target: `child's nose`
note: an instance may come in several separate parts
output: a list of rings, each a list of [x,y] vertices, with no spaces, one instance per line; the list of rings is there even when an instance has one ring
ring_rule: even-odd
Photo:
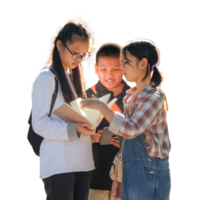
[[[109,70],[108,72],[107,70],[107,75],[109,76],[113,76],[113,71]]]

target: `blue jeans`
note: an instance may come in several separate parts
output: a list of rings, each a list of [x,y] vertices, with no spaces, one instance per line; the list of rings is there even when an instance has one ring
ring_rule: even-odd
[[[126,139],[124,144],[122,156],[123,164],[123,176],[122,195],[121,199],[124,200],[169,200],[171,185],[170,173],[169,166],[169,156],[163,159],[152,157],[148,155],[147,150],[147,146],[144,138],[144,134],[142,134],[137,137],[132,139]],[[123,137],[119,136],[120,143],[120,147],[123,141]]]

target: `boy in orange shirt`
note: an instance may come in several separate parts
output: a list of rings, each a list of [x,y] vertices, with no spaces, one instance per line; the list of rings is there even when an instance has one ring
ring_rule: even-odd
[[[121,47],[117,44],[112,43],[108,43],[102,45],[99,49],[96,54],[96,58],[95,71],[97,75],[98,73],[99,80],[97,84],[87,90],[86,93],[88,98],[91,98],[93,94],[101,96],[111,92],[110,102],[114,98],[118,99],[114,108],[116,111],[123,112],[123,98],[126,94],[126,90],[131,89],[122,78],[122,72],[120,58],[120,53]],[[119,150],[119,141],[118,136],[111,141],[112,145],[100,145],[100,138],[92,136],[93,150],[93,155],[96,169],[92,171],[90,188],[88,200],[112,200],[111,193],[111,189],[112,181],[109,176],[109,172],[112,165],[115,156]],[[110,125],[105,118],[104,118],[98,127],[96,131],[101,134],[104,127],[108,127]]]

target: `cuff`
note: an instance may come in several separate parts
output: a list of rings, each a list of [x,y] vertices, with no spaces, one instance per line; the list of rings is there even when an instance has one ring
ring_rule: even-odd
[[[67,127],[67,134],[69,139],[71,140],[80,138],[80,132],[79,134],[76,130],[76,123],[69,123]]]
[[[124,116],[118,112],[116,112],[108,129],[112,132],[116,134],[118,134],[119,131],[121,127],[122,123],[124,120]]]
[[[121,152],[118,156],[116,155],[113,161],[113,164],[116,165],[119,161],[121,158]]]

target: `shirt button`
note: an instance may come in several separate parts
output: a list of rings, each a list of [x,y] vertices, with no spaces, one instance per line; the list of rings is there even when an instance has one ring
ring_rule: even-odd
[[[152,171],[150,171],[150,174],[154,174],[154,172]]]
[[[148,160],[149,161],[151,161],[150,157]]]

